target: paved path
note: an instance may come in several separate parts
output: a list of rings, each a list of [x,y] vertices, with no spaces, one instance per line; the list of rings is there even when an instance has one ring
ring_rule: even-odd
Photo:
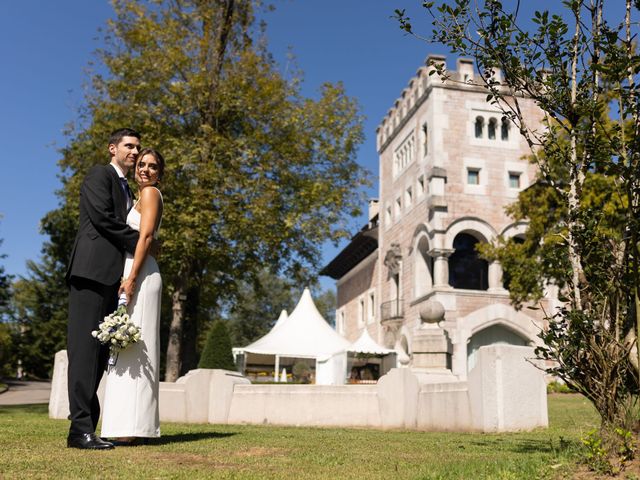
[[[51,389],[51,383],[44,381],[30,381],[8,380],[3,380],[3,382],[9,385],[9,390],[0,395],[0,406],[5,405],[35,404],[48,403]]]

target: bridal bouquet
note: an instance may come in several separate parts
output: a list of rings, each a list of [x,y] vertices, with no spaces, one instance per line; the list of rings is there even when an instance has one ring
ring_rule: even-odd
[[[91,332],[92,336],[101,343],[110,347],[110,356],[108,364],[113,367],[116,364],[118,353],[122,350],[126,349],[130,344],[138,342],[141,337],[141,329],[131,321],[127,312],[127,305],[121,300],[116,310],[112,313],[104,318],[100,324],[98,329]]]

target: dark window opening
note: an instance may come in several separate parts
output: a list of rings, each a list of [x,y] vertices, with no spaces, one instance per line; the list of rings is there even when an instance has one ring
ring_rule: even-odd
[[[473,236],[465,233],[461,233],[456,236],[453,243],[454,252],[449,259],[449,284],[454,288],[460,289],[481,290],[488,290],[488,262],[480,258],[478,253],[475,248],[480,241]]]
[[[475,138],[483,138],[484,120],[482,117],[477,117],[475,121]]]

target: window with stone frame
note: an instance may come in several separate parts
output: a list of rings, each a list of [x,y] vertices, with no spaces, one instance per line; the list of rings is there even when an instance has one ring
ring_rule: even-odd
[[[488,139],[492,140],[496,139],[497,121],[495,118],[491,118],[488,123]]]
[[[501,123],[501,140],[504,141],[508,141],[509,139],[509,122],[507,118],[503,116]]]
[[[412,205],[413,201],[413,192],[412,187],[408,187],[405,191],[405,208],[409,208]]]
[[[479,139],[483,138],[484,132],[484,118],[480,116],[477,116],[474,123],[474,128],[475,138]]]
[[[422,125],[421,131],[422,129],[422,143],[423,157],[427,156],[428,152],[428,126],[426,122]]]
[[[478,168],[467,168],[467,184],[470,185],[479,185],[480,183],[480,169]]]
[[[375,305],[375,292],[371,291],[373,292],[369,292],[368,296],[367,315],[367,323],[369,324],[374,323],[375,317],[376,308]]]
[[[365,322],[365,302],[363,297],[358,298],[358,309],[357,313],[358,317],[358,326],[360,327],[364,326]]]
[[[415,146],[414,135],[410,134],[394,152],[393,165],[393,175],[395,179],[404,169],[414,161],[414,150]]]
[[[520,189],[521,185],[521,173],[519,172],[514,172],[510,171],[508,175],[509,175],[509,188],[514,189]]]
[[[422,196],[425,192],[425,184],[424,175],[420,175],[417,180],[417,189],[416,194],[418,198]]]
[[[415,249],[415,260],[413,272],[414,272],[414,298],[419,298],[426,294],[432,289],[433,281],[433,257],[429,255],[429,242],[427,237],[423,235],[418,242]]]

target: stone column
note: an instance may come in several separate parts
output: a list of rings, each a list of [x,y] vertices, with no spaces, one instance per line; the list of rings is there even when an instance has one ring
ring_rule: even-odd
[[[448,282],[449,278],[448,261],[448,257],[455,251],[452,249],[433,249],[428,252],[428,255],[434,258],[434,267],[433,271],[434,283],[433,288],[451,288]]]
[[[504,292],[506,291],[503,286],[503,271],[501,265],[499,261],[494,261],[489,263],[488,272],[488,291],[493,292]]]

